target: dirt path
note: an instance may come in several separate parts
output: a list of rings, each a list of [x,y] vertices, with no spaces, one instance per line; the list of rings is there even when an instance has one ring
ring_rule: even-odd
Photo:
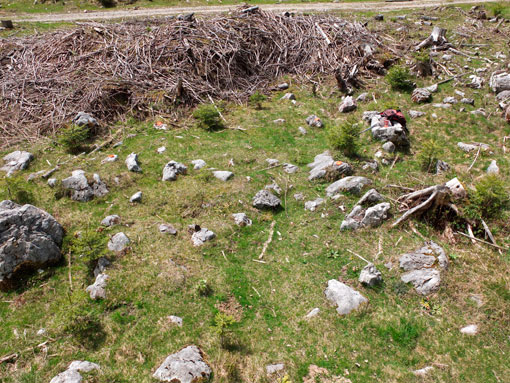
[[[139,17],[168,16],[176,15],[184,13],[209,14],[227,12],[237,6],[231,5],[219,6],[183,7],[153,8],[123,10],[84,12],[61,14],[40,14],[34,15],[22,14],[11,17],[13,21],[22,22],[67,22],[85,20],[106,20]],[[426,8],[444,5],[461,4],[477,4],[489,2],[494,0],[450,0],[446,1],[434,0],[414,0],[405,2],[383,2],[329,3],[289,4],[270,4],[260,5],[261,9],[268,11],[280,12],[287,11],[310,12],[339,11],[374,11],[385,12],[389,11],[416,8]]]

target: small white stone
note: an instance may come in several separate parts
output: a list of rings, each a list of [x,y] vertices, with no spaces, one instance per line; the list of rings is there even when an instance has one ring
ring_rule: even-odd
[[[183,323],[183,319],[182,318],[177,316],[172,315],[167,318],[173,323],[180,327],[182,327]]]
[[[318,315],[320,311],[320,309],[318,308],[313,308],[315,309],[310,310],[305,317],[305,318],[309,319]]]
[[[166,151],[166,147],[164,146],[157,148],[157,152],[160,154],[164,153]]]
[[[478,332],[478,327],[476,324],[472,324],[464,327],[461,329],[460,330],[461,333],[467,335],[476,335]]]
[[[137,192],[130,197],[130,202],[133,203],[138,203],[142,201],[142,192],[140,191],[138,192]]]

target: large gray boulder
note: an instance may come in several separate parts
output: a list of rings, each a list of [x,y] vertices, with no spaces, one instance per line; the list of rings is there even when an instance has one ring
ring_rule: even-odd
[[[359,195],[364,187],[372,183],[371,180],[364,177],[358,176],[348,176],[337,181],[333,183],[326,188],[326,194],[330,197],[340,192],[348,192],[354,194]]]
[[[384,202],[365,209],[360,205],[356,205],[350,213],[345,218],[342,222],[340,229],[341,231],[350,230],[356,230],[365,227],[375,228],[381,225],[386,220],[389,218],[389,211],[392,206],[388,203]]]
[[[94,128],[98,126],[97,120],[91,115],[89,113],[83,112],[79,112],[72,121],[75,125],[80,126],[85,126],[89,128]]]
[[[404,254],[399,258],[400,266],[406,272],[401,276],[401,280],[405,283],[412,283],[418,293],[424,295],[428,295],[439,290],[441,280],[440,275],[440,269],[445,270],[448,268],[448,259],[444,250],[438,245],[432,241],[428,241],[420,248],[413,252]]]
[[[163,173],[162,180],[165,181],[174,181],[177,179],[177,175],[181,174],[184,175],[187,173],[187,167],[183,164],[175,161],[171,161],[167,163],[163,169]]]
[[[256,194],[253,198],[253,206],[259,210],[268,209],[277,209],[281,207],[281,200],[269,191],[264,189],[256,193]]]
[[[352,175],[354,171],[351,165],[345,162],[339,161],[335,161],[328,150],[324,152],[314,157],[314,161],[307,166],[311,168],[309,175],[308,180],[312,181],[320,179],[325,177],[329,173],[333,178],[337,179],[343,176],[348,176]]]
[[[193,345],[187,347],[172,355],[168,356],[165,360],[152,376],[161,382],[184,383],[199,383],[208,381],[211,375],[212,371],[209,365],[204,361],[202,353],[198,347]]]
[[[326,298],[333,303],[337,305],[337,312],[341,315],[345,315],[356,309],[363,303],[368,302],[368,300],[357,291],[337,280],[330,280],[327,287],[325,291]]]
[[[25,205],[21,206],[11,201],[5,200],[0,203],[0,287],[7,285],[16,272],[26,268],[38,268],[57,262],[61,259],[61,248],[64,231],[61,225],[49,214],[43,210],[31,205]]]
[[[3,157],[5,164],[0,170],[6,172],[8,177],[12,175],[16,171],[20,170],[24,170],[28,168],[29,164],[35,157],[30,153],[25,151],[15,151]]]
[[[68,177],[62,180],[62,187],[70,192],[71,199],[82,202],[86,202],[96,197],[102,197],[108,193],[107,185],[103,182],[98,174],[93,174],[93,179],[91,185],[89,182],[83,170],[75,170],[70,177]]]

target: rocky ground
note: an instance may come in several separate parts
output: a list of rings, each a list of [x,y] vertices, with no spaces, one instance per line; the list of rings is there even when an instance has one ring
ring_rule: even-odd
[[[191,116],[175,119],[157,115],[148,120],[100,121],[85,111],[74,118],[74,124],[94,129],[99,124],[107,134],[83,143],[84,153],[67,154],[61,138],[24,143],[4,149],[0,212],[0,316],[0,382],[198,382],[202,381],[333,382],[503,382],[510,373],[508,364],[510,307],[508,197],[509,164],[505,147],[510,128],[503,115],[510,90],[508,51],[510,23],[481,9],[450,7],[427,11],[400,12],[390,15],[358,14],[382,40],[391,41],[401,64],[418,72],[414,50],[438,26],[447,29],[444,39],[429,44],[433,73],[427,77],[413,76],[414,91],[393,91],[384,76],[363,79],[364,85],[349,96],[338,91],[334,78],[306,80],[289,77],[275,79],[273,91],[257,104],[241,105],[219,102],[225,127],[215,131],[200,130]],[[355,154],[336,149],[331,138],[333,129],[349,121],[360,124],[359,147]],[[476,186],[486,180],[503,180],[505,201],[494,213],[489,198],[482,207],[475,197]],[[398,106],[405,120],[394,120],[379,113]]]

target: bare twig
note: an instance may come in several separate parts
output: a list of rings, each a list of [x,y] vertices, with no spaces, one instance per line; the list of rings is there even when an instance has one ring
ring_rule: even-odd
[[[471,170],[479,156],[481,150],[482,144],[479,144],[478,150],[474,159],[470,166],[469,165],[468,172]]]
[[[487,245],[495,247],[502,250],[508,251],[510,249],[502,247],[480,239],[475,237],[472,237],[464,233],[460,232],[456,232],[453,234],[456,234],[461,235],[470,239],[473,240],[483,243]]]
[[[263,259],[264,256],[266,252],[267,248],[272,241],[272,240],[274,233],[274,229],[276,222],[277,221],[272,221],[270,228],[268,239],[266,241],[263,245],[263,249],[258,258],[259,260]]]

